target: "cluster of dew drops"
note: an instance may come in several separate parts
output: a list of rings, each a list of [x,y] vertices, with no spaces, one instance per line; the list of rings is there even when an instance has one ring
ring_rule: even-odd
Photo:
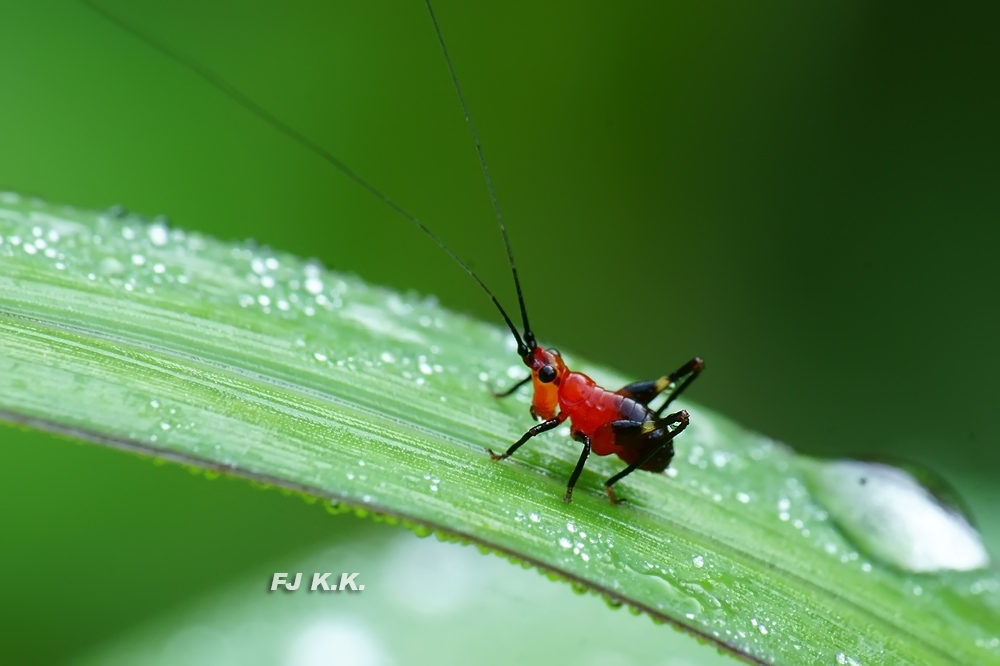
[[[190,278],[185,270],[169,270],[171,255],[179,256],[196,253],[205,246],[201,238],[169,227],[165,218],[158,218],[150,223],[127,224],[128,217],[124,209],[114,208],[97,217],[95,228],[90,228],[72,219],[84,214],[70,209],[61,210],[52,207],[51,212],[43,212],[37,209],[25,212],[10,208],[0,210],[0,226],[7,234],[0,236],[0,255],[12,257],[19,251],[30,257],[48,260],[57,271],[95,283],[103,283],[132,292],[155,293],[157,286],[174,283],[186,286]],[[0,195],[0,203],[10,205],[20,203],[20,195],[4,193]]]
[[[435,376],[456,368],[436,342],[448,339],[450,322],[433,298],[399,294],[367,286],[356,278],[329,272],[316,261],[304,261],[249,242],[235,246],[214,241],[199,234],[171,227],[166,218],[142,219],[117,206],[98,216],[92,227],[73,220],[90,214],[51,206],[41,212],[34,201],[30,211],[20,212],[15,205],[23,201],[18,194],[0,194],[0,203],[10,205],[0,213],[0,256],[20,253],[49,260],[56,269],[91,282],[146,296],[155,296],[172,289],[186,289],[188,303],[193,297],[223,313],[234,305],[253,317],[259,314],[295,320],[293,343],[310,363],[362,373],[378,368],[416,387],[424,386]],[[485,376],[503,375],[511,365],[490,360],[468,377],[470,385]],[[342,335],[345,325],[362,335]],[[502,343],[496,347],[498,357],[504,350]],[[331,327],[331,318],[339,323]]]

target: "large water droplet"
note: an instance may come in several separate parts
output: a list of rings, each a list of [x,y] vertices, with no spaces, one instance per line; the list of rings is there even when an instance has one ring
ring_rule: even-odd
[[[836,523],[857,546],[875,557],[902,569],[917,572],[932,572],[944,570],[970,570],[986,567],[990,560],[978,533],[967,518],[953,505],[945,502],[923,485],[907,470],[883,463],[852,460],[822,460],[803,458],[800,463],[813,493],[825,506]]]

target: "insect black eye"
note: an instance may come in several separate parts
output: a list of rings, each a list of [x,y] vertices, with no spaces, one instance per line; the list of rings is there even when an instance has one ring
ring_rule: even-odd
[[[551,365],[544,365],[538,372],[538,377],[541,382],[546,383],[551,383],[555,379],[557,374],[555,368]]]

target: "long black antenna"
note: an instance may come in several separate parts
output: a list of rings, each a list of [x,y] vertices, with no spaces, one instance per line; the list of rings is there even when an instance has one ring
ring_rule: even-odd
[[[508,257],[516,290],[524,327],[524,338],[529,347],[534,348],[536,343],[529,325],[527,312],[512,250],[504,224],[501,212],[482,147],[456,73],[430,0],[424,0],[435,29],[436,34],[463,110],[470,131],[472,135],[492,202],[497,220],[503,239]]]
[[[525,335],[523,339],[497,298],[476,273],[427,227],[417,218],[371,184],[356,172],[326,150],[272,114],[249,97],[205,67],[144,33],[89,0],[79,0],[87,7],[138,40],[186,68],[201,78],[213,88],[228,97],[277,130],[295,141],[339,170],[415,225],[427,235],[471,276],[489,297],[500,313],[516,340],[519,355],[524,356],[535,348],[534,338],[527,326],[527,319],[515,268],[514,277],[525,325]],[[506,243],[506,235],[501,220],[501,228]],[[510,256],[509,243],[507,249]]]

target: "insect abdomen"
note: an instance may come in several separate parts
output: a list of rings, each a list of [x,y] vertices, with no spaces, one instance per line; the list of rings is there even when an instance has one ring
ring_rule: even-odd
[[[611,424],[616,421],[625,420],[634,420],[642,422],[650,418],[648,409],[634,400],[592,384],[584,385],[581,381],[569,391],[578,401],[572,404],[562,403],[562,409],[570,414],[573,430],[586,435],[590,438],[593,453],[600,456],[618,453],[619,448]]]
[[[621,419],[642,422],[650,418],[650,410],[644,405],[631,398],[620,396],[616,394],[608,393],[622,399],[618,407],[618,411]]]

